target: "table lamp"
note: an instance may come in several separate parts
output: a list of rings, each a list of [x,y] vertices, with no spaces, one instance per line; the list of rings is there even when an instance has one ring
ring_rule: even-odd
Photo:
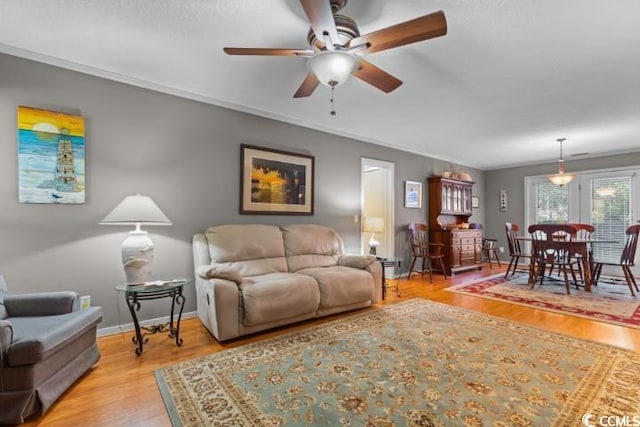
[[[122,246],[122,260],[126,276],[127,283],[142,283],[149,280],[151,273],[151,266],[153,259],[154,246],[146,231],[141,230],[141,225],[171,225],[171,222],[150,197],[139,195],[128,196],[109,213],[105,216],[99,224],[104,225],[135,225],[135,230],[130,231]]]
[[[363,225],[363,231],[372,233],[369,242],[370,250],[370,254],[376,255],[377,249],[376,249],[380,242],[375,239],[375,232],[384,232],[384,218],[380,217],[365,217]]]

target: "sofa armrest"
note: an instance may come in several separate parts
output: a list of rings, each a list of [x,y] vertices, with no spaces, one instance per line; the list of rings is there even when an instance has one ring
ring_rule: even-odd
[[[345,266],[353,268],[362,269],[367,271],[373,276],[374,288],[372,291],[372,304],[376,303],[382,299],[382,266],[380,262],[377,262],[377,257],[373,255],[353,255],[345,254],[338,258],[337,264],[341,266]]]
[[[197,307],[199,318],[205,326],[214,336],[217,340],[222,341],[240,336],[239,328],[241,323],[240,309],[241,305],[241,296],[239,286],[233,281],[221,279],[206,279],[196,276]]]
[[[79,301],[77,293],[70,291],[62,291],[60,292],[48,292],[20,294],[5,294],[4,299],[5,307],[8,317],[43,316],[69,313],[79,309]]]
[[[338,258],[337,265],[361,269],[366,269],[369,265],[373,263],[377,260],[376,256],[372,255],[343,255]]]
[[[364,269],[369,272],[373,276],[374,284],[374,292],[372,296],[372,303],[374,304],[382,300],[382,290],[383,286],[382,279],[382,264],[379,262],[373,262]]]
[[[0,367],[4,366],[4,360],[11,344],[13,339],[13,332],[11,323],[7,320],[0,320]],[[0,378],[1,383],[2,378]]]
[[[206,280],[211,279],[219,279],[228,280],[234,282],[239,285],[241,284],[243,279],[241,273],[236,269],[222,265],[217,265],[213,264],[211,265],[203,265],[196,267],[195,271],[198,276]]]

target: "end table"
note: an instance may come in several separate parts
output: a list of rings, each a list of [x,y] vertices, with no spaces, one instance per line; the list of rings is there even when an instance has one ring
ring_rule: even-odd
[[[148,340],[147,335],[168,331],[169,338],[175,338],[176,346],[181,346],[183,342],[179,335],[180,331],[180,322],[185,300],[183,293],[183,287],[193,281],[190,279],[176,279],[163,281],[162,280],[147,282],[140,284],[130,284],[124,283],[120,284],[115,288],[118,292],[123,293],[128,307],[132,317],[135,329],[135,335],[131,341],[138,346],[135,350],[136,355],[140,356],[143,350],[143,346]],[[171,298],[172,302],[171,305],[170,320],[168,323],[150,326],[140,326],[136,312],[140,310],[140,301],[147,300],[160,299],[163,298]],[[177,320],[174,324],[174,314],[178,308]]]
[[[386,297],[386,289],[392,289],[396,291],[396,295],[400,297],[400,291],[399,287],[400,279],[400,275],[396,279],[396,283],[392,284],[388,282],[386,277],[385,270],[387,268],[394,268],[394,276],[396,268],[401,269],[401,258],[380,258],[379,256],[378,260],[382,266],[382,299],[384,300]]]

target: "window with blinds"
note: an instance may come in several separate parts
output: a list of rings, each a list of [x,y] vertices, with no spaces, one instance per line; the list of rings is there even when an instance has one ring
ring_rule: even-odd
[[[610,261],[618,261],[626,238],[626,229],[630,225],[631,209],[631,176],[614,176],[610,177],[594,178],[590,180],[591,214],[592,223],[596,229],[595,237],[599,239],[614,240],[620,242],[615,244],[595,244],[593,250],[595,259]]]
[[[568,187],[564,186],[560,187],[548,181],[538,183],[535,187],[535,196],[536,204],[535,219],[534,223],[538,224],[553,223],[567,223],[569,219]]]
[[[536,223],[591,223],[596,229],[593,239],[613,241],[618,243],[594,243],[592,247],[594,256],[599,261],[618,262],[626,240],[626,229],[640,219],[640,203],[638,181],[640,169],[634,167],[617,170],[607,170],[589,171],[575,175],[574,180],[562,187],[557,186],[548,181],[547,176],[525,177],[526,206],[525,221],[526,226]],[[640,276],[640,263],[633,270],[635,275]]]

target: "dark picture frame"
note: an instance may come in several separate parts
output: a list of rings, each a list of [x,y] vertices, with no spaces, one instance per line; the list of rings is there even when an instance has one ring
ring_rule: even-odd
[[[423,199],[422,183],[418,181],[405,181],[405,203],[404,201],[405,208],[422,208],[422,197]]]
[[[240,214],[291,215],[314,215],[314,156],[250,145],[241,144]]]

